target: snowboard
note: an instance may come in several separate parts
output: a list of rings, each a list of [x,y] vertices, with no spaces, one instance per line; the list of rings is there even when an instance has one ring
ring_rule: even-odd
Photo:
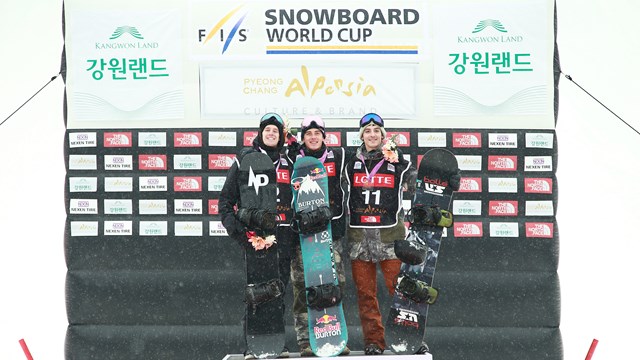
[[[279,281],[279,273],[277,243],[267,248],[256,251],[250,244],[245,252],[245,264],[247,287],[245,291],[245,300],[246,306],[244,330],[247,347],[247,354],[254,354],[256,358],[277,358],[283,349],[285,344],[284,302],[282,296],[253,306],[248,300],[247,293],[265,283],[273,284],[274,279]],[[273,213],[275,219],[277,199],[276,173],[273,163],[268,155],[258,152],[253,152],[244,156],[239,166],[240,204],[241,208],[259,209],[266,210]],[[256,234],[263,237],[275,234],[269,234],[257,229]]]
[[[424,225],[416,225],[410,222],[407,240],[418,241],[428,246],[425,257],[423,262],[416,265],[404,263],[402,265],[390,311],[385,326],[385,332],[387,347],[396,354],[414,354],[421,346],[425,334],[429,304],[424,302],[416,303],[403,294],[399,289],[399,285],[403,277],[407,275],[423,282],[428,286],[432,286],[443,231],[443,227]],[[426,152],[419,164],[416,181],[416,191],[412,203],[412,209],[417,205],[433,206],[437,204],[441,209],[450,210],[454,190],[448,184],[450,176],[458,172],[458,164],[455,155],[446,149],[437,148]]]
[[[300,230],[300,240],[305,282],[307,289],[307,303],[309,303],[311,288],[322,285],[331,284],[338,286],[339,282],[336,274],[332,243],[331,223],[317,233],[304,234]],[[309,332],[311,348],[315,355],[323,357],[339,355],[347,344],[348,333],[341,301],[337,304],[319,309],[308,306]],[[306,156],[297,159],[294,165],[291,182],[292,186],[294,211],[296,213],[308,211],[323,205],[329,206],[328,181],[326,170],[321,161],[313,157]]]

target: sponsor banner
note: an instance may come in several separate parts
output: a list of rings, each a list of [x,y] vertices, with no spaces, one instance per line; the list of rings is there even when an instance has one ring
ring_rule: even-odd
[[[208,159],[208,166],[209,170],[228,170],[233,163],[236,156],[235,154],[209,154]]]
[[[69,199],[69,214],[89,214],[98,215],[98,199]]]
[[[395,142],[398,147],[408,147],[411,145],[410,142],[410,132],[400,132],[388,131],[386,138],[390,138],[396,135]]]
[[[474,216],[478,216],[482,215],[482,200],[453,200],[452,211],[454,215]]]
[[[245,131],[243,134],[243,146],[247,147],[252,146],[253,141],[258,134],[258,131]]]
[[[554,224],[549,222],[526,222],[525,224],[526,238],[554,238]]]
[[[138,132],[138,147],[167,147],[167,142],[166,138],[167,136],[166,132]]]
[[[97,221],[70,221],[70,231],[72,237],[94,237],[98,236],[98,232],[99,226]]]
[[[517,178],[509,178],[502,177],[498,178],[488,178],[488,189],[489,193],[518,193],[518,182]]]
[[[133,235],[132,221],[104,221],[104,236],[129,236]]]
[[[105,132],[103,135],[103,146],[106,148],[115,148],[132,147],[132,132]]]
[[[97,177],[69,177],[69,190],[71,193],[80,192],[97,192]]]
[[[447,132],[418,132],[418,147],[447,147]]]
[[[139,221],[139,236],[168,236],[168,225],[167,221]]]
[[[138,205],[138,210],[140,215],[166,215],[168,207],[166,199],[140,199]]]
[[[208,214],[211,215],[218,215],[219,213],[219,200],[217,199],[209,199],[208,202]]]
[[[71,1],[65,7],[65,40],[68,69],[66,81],[68,111],[67,128],[98,127],[106,122],[110,128],[132,127],[132,121],[152,121],[184,118],[185,111],[183,83],[182,16],[179,3],[140,7],[127,3],[130,7],[126,10],[116,5],[99,8],[89,2]]]
[[[489,216],[518,216],[518,201],[506,200],[493,200],[489,202]]]
[[[525,206],[525,216],[554,216],[553,200],[544,200],[542,201],[526,201]]]
[[[462,177],[460,183],[460,188],[457,192],[464,193],[482,193],[482,177]]]
[[[174,192],[198,192],[202,191],[202,178],[199,176],[187,177],[183,177],[179,176],[174,178]]]
[[[326,136],[324,141],[327,146],[333,146],[338,147],[342,146],[341,136],[341,132],[326,132],[325,135]]]
[[[482,171],[482,155],[455,155],[458,162],[458,166],[460,170],[465,171]]]
[[[97,147],[97,134],[94,132],[76,132],[78,133],[72,132],[74,133],[69,133],[69,148],[78,148]]]
[[[454,222],[453,227],[454,237],[483,237],[483,226],[482,222]]]
[[[212,176],[208,177],[208,191],[221,191],[223,187],[226,180],[226,177],[222,176]]]
[[[150,170],[167,170],[167,156],[163,154],[156,155],[142,154],[138,154],[138,164],[139,170],[145,171]]]
[[[211,147],[229,147],[229,146],[233,147],[237,145],[237,139],[236,141],[237,133],[235,132],[229,132],[211,131],[208,135],[208,145]]]
[[[525,193],[544,194],[552,194],[553,190],[553,179],[549,178],[524,178],[524,187]]]
[[[81,154],[83,155],[69,154],[69,170],[97,170],[97,155],[89,155]]]
[[[104,190],[106,192],[133,192],[133,177],[105,177]]]
[[[176,154],[173,158],[173,164],[175,170],[202,170],[202,155],[198,154]]]
[[[198,221],[176,221],[174,225],[174,232],[176,236],[203,236],[203,226],[202,222]]]
[[[518,162],[517,156],[505,155],[489,155],[488,160],[488,171],[516,171]]]
[[[202,147],[202,132],[176,132],[174,135],[174,147],[179,148],[185,148]]]
[[[221,221],[210,221],[209,224],[209,236],[228,236],[227,230],[226,229],[223,225]]]
[[[554,135],[553,133],[525,133],[525,144],[526,148],[536,148],[549,149],[553,149]]]
[[[553,171],[552,158],[551,156],[525,156],[525,171],[544,171],[546,172]]]
[[[490,230],[490,237],[506,237],[515,238],[519,237],[519,227],[517,222],[492,222],[489,224]]]
[[[362,141],[359,136],[359,132],[347,132],[346,139],[347,137],[346,146],[349,147],[356,147],[361,145]]]
[[[502,3],[447,1],[434,4],[433,10],[434,42],[434,111],[436,116],[459,117],[484,117],[509,116],[512,124],[505,127],[514,128],[554,128],[553,103],[553,77],[549,75],[553,65],[553,42],[549,37],[553,32],[553,3],[549,0],[525,0],[516,2]]]
[[[418,71],[415,64],[403,63],[388,63],[376,65],[365,62],[354,64],[337,64],[308,60],[301,63],[297,61],[284,61],[276,62],[254,61],[210,64],[206,63],[200,65],[200,88],[201,118],[218,122],[233,119],[255,118],[275,108],[281,113],[291,118],[312,115],[319,115],[326,119],[335,118],[355,118],[378,109],[385,109],[386,118],[394,118],[415,119],[417,114],[416,101],[417,97],[416,80]],[[264,86],[258,83],[269,83]]]
[[[174,199],[174,214],[191,214],[189,215],[198,214],[203,214],[203,208],[202,199]]]
[[[516,133],[488,133],[488,144],[489,148],[507,148],[514,149],[518,147],[518,137]]]
[[[104,169],[106,170],[125,171],[129,171],[133,170],[133,155],[104,155]]]
[[[104,205],[104,214],[111,215],[120,215],[124,214],[127,215],[133,213],[132,199],[104,199],[103,203]]]
[[[453,148],[482,148],[482,139],[480,133],[455,133],[455,131],[452,135],[452,144]]]
[[[166,176],[140,176],[139,179],[139,192],[164,192],[168,191],[168,184]]]

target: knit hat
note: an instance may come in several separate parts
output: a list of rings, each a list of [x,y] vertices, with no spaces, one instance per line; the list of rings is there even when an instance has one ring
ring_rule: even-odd
[[[300,138],[304,140],[304,135],[306,131],[310,129],[315,128],[320,130],[324,138],[326,138],[325,129],[325,124],[323,120],[320,116],[312,115],[310,116],[306,116],[302,121],[300,128],[300,134],[301,132]]]
[[[380,127],[383,139],[386,138],[386,131],[384,127],[384,121],[378,114],[374,113],[368,113],[361,118],[359,123],[360,127],[359,133],[359,137],[362,141],[364,131],[367,126],[373,125],[377,125]]]
[[[261,118],[260,122],[258,138],[261,145],[264,145],[262,139],[262,135],[264,128],[268,125],[274,125],[278,128],[279,134],[279,138],[277,146],[279,150],[283,145],[285,140],[284,137],[284,122],[281,117],[281,116],[275,113],[267,113]]]

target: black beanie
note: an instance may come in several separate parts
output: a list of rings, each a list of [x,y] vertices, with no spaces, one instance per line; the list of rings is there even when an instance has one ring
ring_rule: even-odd
[[[262,139],[262,135],[264,128],[268,125],[274,125],[278,128],[279,134],[279,138],[277,146],[279,150],[284,144],[285,139],[284,138],[284,122],[279,114],[273,113],[267,113],[261,118],[260,122],[258,138],[261,145],[264,145]]]

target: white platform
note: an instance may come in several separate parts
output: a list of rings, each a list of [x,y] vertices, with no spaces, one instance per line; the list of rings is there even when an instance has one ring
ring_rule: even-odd
[[[432,355],[428,353],[419,355],[396,355],[387,350],[383,355],[364,355],[364,351],[351,351],[350,355],[333,357],[337,360],[341,358],[349,358],[349,360],[376,360],[374,359],[385,360],[433,360]],[[228,354],[221,360],[244,360],[244,355],[240,354]],[[300,354],[295,352],[290,352],[289,358],[300,358]],[[304,358],[312,360],[318,357],[306,357]]]

